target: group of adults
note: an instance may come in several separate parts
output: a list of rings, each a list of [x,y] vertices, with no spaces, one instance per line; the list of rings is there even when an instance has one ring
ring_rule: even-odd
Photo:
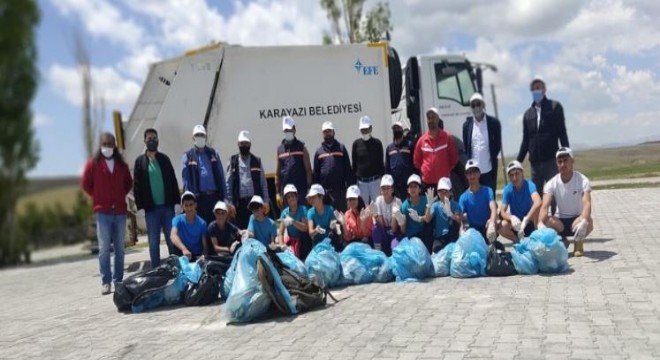
[[[438,109],[429,108],[426,113],[428,131],[416,139],[399,121],[392,125],[393,142],[384,148],[380,140],[372,136],[374,122],[367,116],[360,117],[358,125],[360,136],[353,142],[350,157],[345,146],[336,139],[334,125],[329,121],[322,124],[322,143],[311,158],[304,142],[297,138],[295,120],[289,116],[282,119],[283,139],[277,149],[275,186],[277,195],[274,203],[281,210],[279,227],[271,217],[271,204],[262,159],[251,152],[251,139],[249,131],[241,131],[237,137],[238,153],[231,156],[225,173],[218,151],[208,145],[205,126],[195,125],[192,134],[193,146],[181,156],[182,196],[170,157],[158,151],[158,132],[152,128],[144,131],[145,152],[135,160],[133,176],[118,151],[113,134],[102,133],[98,154],[86,163],[81,186],[93,199],[99,245],[99,262],[103,294],[111,293],[111,283],[123,279],[124,238],[127,209],[125,197],[132,189],[136,206],[146,219],[151,266],[160,264],[160,233],[164,233],[169,254],[184,255],[193,260],[202,255],[223,252],[233,254],[241,245],[241,238],[254,238],[268,245],[287,247],[303,260],[315,244],[329,237],[337,250],[354,241],[366,242],[389,255],[402,237],[420,237],[430,251],[437,251],[458,239],[461,229],[474,228],[489,242],[500,236],[517,241],[539,227],[553,227],[562,237],[575,236],[574,255],[582,256],[584,237],[593,230],[589,180],[573,168],[574,156],[569,147],[562,105],[545,97],[545,81],[536,77],[530,84],[533,101],[523,118],[523,138],[517,160],[510,162],[505,169],[511,182],[503,190],[502,203],[498,210],[495,198],[498,158],[501,148],[501,127],[499,121],[486,113],[486,101],[476,92],[469,101],[473,114],[463,124],[462,139],[445,131]],[[522,163],[529,152],[532,181],[525,179]],[[114,248],[114,273],[110,268],[110,243]]]

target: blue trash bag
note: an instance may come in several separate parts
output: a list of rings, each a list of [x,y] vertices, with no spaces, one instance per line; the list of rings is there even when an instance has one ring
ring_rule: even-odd
[[[486,276],[486,270],[488,248],[482,235],[477,230],[470,228],[459,237],[453,251],[450,262],[450,276],[457,278],[468,278],[473,277]]]
[[[277,298],[283,299],[286,304],[286,307],[288,311],[288,314],[297,314],[298,312],[295,302],[291,296],[288,290],[284,285],[280,276],[277,270],[270,259],[266,253],[259,255],[259,257],[263,262],[266,266],[273,280],[273,288],[276,293]]]
[[[189,259],[185,256],[180,256],[178,259],[180,264],[182,273],[183,273],[188,281],[194,284],[198,283],[201,276],[202,272],[201,268],[197,262],[190,263]]]
[[[278,258],[283,262],[285,266],[290,269],[299,273],[300,274],[307,276],[308,274],[307,268],[306,268],[304,263],[297,257],[295,255],[291,250],[288,249],[284,251],[277,253]]]
[[[554,229],[548,228],[544,228],[533,231],[530,237],[529,249],[533,255],[538,265],[538,269],[540,273],[562,273],[568,271],[568,251],[561,241],[560,237]]]
[[[305,262],[309,275],[314,275],[321,279],[323,284],[328,287],[333,287],[341,284],[342,276],[342,267],[339,255],[331,244],[330,238],[327,238],[322,241],[313,247]]]
[[[454,242],[450,243],[437,253],[431,255],[432,260],[436,277],[440,277],[449,276],[450,270],[451,258],[456,244]]]
[[[537,274],[539,270],[538,264],[535,259],[535,257],[529,248],[530,242],[529,238],[525,238],[518,243],[513,245],[512,258],[513,262],[517,272],[522,275],[528,275]]]
[[[131,309],[133,313],[139,313],[163,306],[169,306],[181,303],[187,282],[186,275],[180,270],[178,274],[174,279],[169,280],[166,286],[146,296],[146,298],[138,303],[132,305]]]
[[[357,242],[349,244],[340,255],[344,280],[344,283],[348,285],[353,284],[361,284],[373,282],[387,282],[393,280],[393,275],[391,271],[391,266],[386,255],[381,251],[372,249],[368,244]]]
[[[396,277],[396,282],[407,281],[416,281],[434,276],[435,274],[431,257],[426,247],[419,238],[414,237],[410,239],[405,238],[400,241],[398,246],[393,251],[391,258],[393,273]]]
[[[239,262],[240,255],[242,248],[242,246],[237,250],[232,259],[230,266],[226,272],[224,278],[223,282],[221,285],[220,292],[221,298],[225,299],[225,300],[229,297],[234,280],[237,266]]]
[[[257,240],[253,239],[243,240],[233,281],[229,295],[226,301],[226,311],[230,322],[245,322],[253,320],[261,316],[266,313],[271,304],[271,300],[268,294],[264,290],[257,276],[257,258],[266,252],[265,246]]]

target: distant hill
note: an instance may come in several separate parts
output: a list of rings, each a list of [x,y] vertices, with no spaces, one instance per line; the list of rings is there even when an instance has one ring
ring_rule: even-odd
[[[64,176],[62,177],[39,177],[28,179],[28,184],[27,191],[26,195],[30,195],[58,188],[67,187],[80,186],[80,176]]]

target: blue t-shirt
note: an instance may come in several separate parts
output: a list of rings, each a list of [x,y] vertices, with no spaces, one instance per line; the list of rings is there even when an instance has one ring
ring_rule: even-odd
[[[412,220],[409,215],[409,209],[413,208],[416,210],[420,217],[423,217],[425,213],[427,201],[425,196],[420,196],[418,204],[414,206],[410,203],[410,199],[405,200],[402,205],[401,211],[406,217],[406,237],[419,236],[424,228],[424,222],[417,222]]]
[[[503,190],[502,197],[502,205],[509,205],[511,214],[521,219],[527,215],[533,205],[532,194],[537,191],[535,184],[532,181],[525,179],[520,190],[516,189],[513,183],[508,183]]]
[[[449,233],[450,218],[443,212],[444,203],[440,201],[437,201],[432,204],[431,213],[433,217],[434,233],[434,237],[438,238],[445,235]],[[460,208],[457,202],[450,200],[450,207],[452,212],[455,213],[460,212]]]
[[[307,219],[313,221],[314,227],[319,226],[325,230],[326,230],[326,234],[317,234],[313,239],[313,243],[316,244],[324,239],[329,236],[330,232],[329,226],[331,221],[335,219],[333,206],[329,205],[324,205],[324,209],[323,214],[318,214],[315,207],[311,207],[307,212]]]
[[[288,216],[299,222],[306,222],[307,214],[307,210],[305,206],[298,205],[296,213],[292,214],[290,213],[290,209],[291,208],[287,207],[282,211],[280,219],[282,220]],[[301,236],[301,232],[293,225],[289,225],[291,226],[286,227],[288,235],[294,238],[298,238]]]
[[[261,242],[267,246],[271,243],[273,238],[277,236],[276,224],[271,218],[265,217],[263,221],[258,221],[253,214],[249,219],[249,223],[247,229],[250,232],[254,234],[255,239]]]
[[[181,239],[187,249],[191,252],[193,256],[198,256],[203,254],[203,239],[207,231],[207,223],[200,217],[197,215],[192,223],[187,222],[185,214],[179,214],[172,219],[172,227],[177,229],[179,238]]]
[[[480,189],[474,194],[469,188],[459,197],[459,205],[462,212],[467,214],[470,227],[481,227],[485,226],[490,217],[490,209],[489,205],[490,201],[494,201],[494,197],[492,189],[487,186],[480,186]]]

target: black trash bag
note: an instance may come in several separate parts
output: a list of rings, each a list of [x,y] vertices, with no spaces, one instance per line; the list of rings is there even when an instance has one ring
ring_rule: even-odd
[[[209,274],[218,276],[223,279],[225,275],[230,266],[234,256],[227,253],[221,253],[219,254],[205,257],[203,260],[200,260],[200,266],[205,269]]]
[[[117,282],[119,283],[115,283],[115,290],[113,296],[113,301],[119,312],[127,312],[131,310],[131,306],[133,301],[133,297],[128,291],[122,282]]]
[[[135,303],[136,299],[141,299],[147,294],[166,287],[175,279],[181,270],[177,256],[173,255],[162,261],[158,267],[147,271],[137,273],[125,278],[123,282],[116,284],[113,299],[116,306],[119,311],[127,311]]]
[[[517,273],[513,262],[511,253],[506,251],[504,245],[498,241],[494,241],[489,247],[489,249],[487,257],[486,272],[488,276],[500,277],[516,275]]]
[[[202,270],[202,274],[198,283],[196,284],[188,283],[184,296],[184,303],[188,306],[202,306],[207,305],[215,301],[219,298],[220,288],[220,284],[226,271],[224,264],[217,261],[209,260],[200,260],[199,264]]]

